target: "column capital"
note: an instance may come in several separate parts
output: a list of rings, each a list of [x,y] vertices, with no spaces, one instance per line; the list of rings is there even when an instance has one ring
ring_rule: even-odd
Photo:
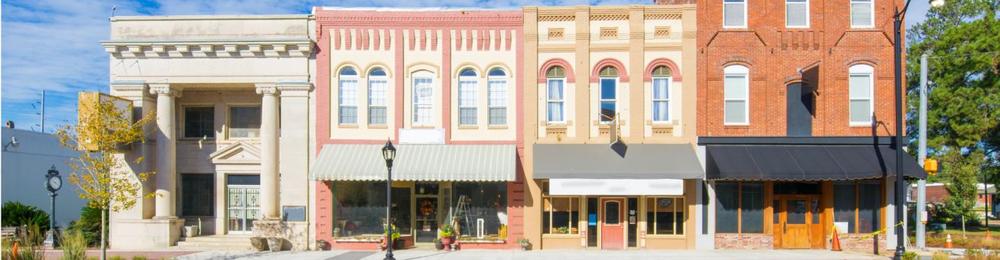
[[[279,92],[278,85],[274,83],[258,83],[256,84],[255,85],[257,94],[268,95],[274,95],[278,93]]]
[[[155,95],[162,95],[174,97],[180,97],[182,93],[180,89],[176,87],[174,87],[169,84],[148,84],[150,94]]]

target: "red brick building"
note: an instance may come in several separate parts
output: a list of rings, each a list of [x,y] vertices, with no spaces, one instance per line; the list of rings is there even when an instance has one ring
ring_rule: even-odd
[[[895,245],[893,230],[884,230],[893,224],[892,182],[895,171],[895,146],[890,138],[894,133],[893,12],[904,1],[868,0],[699,0],[698,5],[698,125],[699,145],[705,149],[707,191],[710,198],[707,207],[707,239],[713,239],[715,248],[827,248],[836,225],[844,249],[872,251],[873,239],[879,239],[880,249]],[[905,176],[921,178],[926,175],[908,156],[904,161]],[[876,238],[868,235],[881,230],[887,231]]]

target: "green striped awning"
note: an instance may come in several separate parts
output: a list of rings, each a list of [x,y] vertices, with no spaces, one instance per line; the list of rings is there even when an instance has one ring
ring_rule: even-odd
[[[393,165],[393,180],[408,181],[514,181],[516,177],[516,149],[514,145],[452,145],[430,144],[400,144],[396,146],[397,153]],[[383,145],[379,144],[325,144],[310,171],[310,177],[315,180],[340,181],[385,181],[387,174],[387,170],[381,151]]]

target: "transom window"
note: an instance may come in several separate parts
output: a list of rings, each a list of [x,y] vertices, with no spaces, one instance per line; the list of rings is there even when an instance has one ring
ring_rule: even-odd
[[[670,86],[672,72],[667,66],[657,66],[652,73],[652,94],[651,98],[652,112],[652,120],[655,122],[666,122],[670,121],[669,108]]]
[[[565,122],[565,114],[564,110],[565,98],[565,69],[558,66],[550,68],[546,73],[546,103],[547,111],[546,120],[549,122]]]
[[[738,65],[733,65],[724,68],[724,123],[728,125],[744,125],[749,123],[748,111],[749,109],[748,103],[749,85],[749,68]]]
[[[358,73],[353,67],[346,67],[340,70],[338,80],[339,78],[338,98],[339,110],[339,124],[357,124],[357,95]]]
[[[851,28],[870,28],[874,27],[874,0],[851,0],[850,2]]]
[[[492,68],[488,74],[488,115],[489,125],[507,125],[507,120],[506,114],[507,112],[507,75],[505,71],[499,68]]]
[[[616,68],[609,66],[603,68],[599,71],[600,81],[600,122],[605,123],[609,123],[615,119],[617,110],[616,109],[616,103],[617,79],[618,73]]]
[[[386,102],[388,85],[387,74],[382,68],[376,68],[369,72],[368,79],[368,123],[371,125],[382,125],[386,124],[387,116],[387,111]]]
[[[477,104],[478,74],[472,69],[466,68],[459,73],[458,99],[459,115],[459,125],[477,125]]]
[[[851,125],[868,126],[872,124],[873,110],[873,104],[872,100],[873,92],[873,75],[874,67],[867,65],[854,65],[849,68],[849,97],[850,123]]]
[[[723,0],[723,28],[746,28],[747,20],[747,11],[746,0]]]
[[[413,120],[413,125],[428,125],[432,123],[433,115],[432,111],[433,107],[433,73],[426,71],[420,71],[413,73]]]
[[[791,28],[809,28],[809,4],[808,0],[786,0],[785,4],[786,20],[786,27]]]

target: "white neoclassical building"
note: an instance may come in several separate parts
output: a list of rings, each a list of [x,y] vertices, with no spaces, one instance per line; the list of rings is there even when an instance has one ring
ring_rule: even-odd
[[[177,245],[185,226],[200,226],[201,234],[241,238],[262,230],[264,225],[274,225],[297,248],[304,248],[313,234],[309,210],[311,188],[307,179],[314,125],[312,73],[314,21],[307,15],[272,15],[268,16],[197,16],[111,17],[111,38],[101,43],[110,56],[110,94],[132,100],[138,113],[156,112],[155,124],[150,125],[150,141],[123,156],[145,156],[145,162],[125,169],[133,172],[156,171],[156,175],[144,186],[144,191],[156,195],[141,200],[132,210],[111,213],[111,247],[118,249],[160,248]]]

